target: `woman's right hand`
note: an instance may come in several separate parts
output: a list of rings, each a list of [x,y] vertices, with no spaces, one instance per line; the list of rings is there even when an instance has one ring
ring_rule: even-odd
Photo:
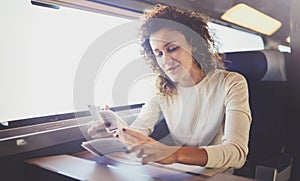
[[[108,132],[106,129],[111,127],[113,125],[106,125],[100,121],[98,120],[91,120],[87,125],[87,131],[88,135],[92,137],[94,139],[102,138],[106,137],[110,137],[114,135],[113,134]],[[106,105],[105,108],[105,110],[109,110],[110,109],[108,105]]]
[[[87,125],[88,129],[87,130],[88,135],[92,137],[94,139],[102,138],[107,137],[111,137],[112,135],[112,134],[106,131],[106,126],[101,122],[97,120],[92,120],[94,121],[90,121]]]

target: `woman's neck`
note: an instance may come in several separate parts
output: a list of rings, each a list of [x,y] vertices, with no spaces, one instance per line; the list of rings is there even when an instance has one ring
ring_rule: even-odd
[[[197,68],[197,69],[194,70],[196,71],[191,72],[189,76],[184,77],[181,81],[178,82],[179,85],[183,87],[191,87],[197,84],[202,81],[202,79],[206,76],[205,72],[201,69]]]

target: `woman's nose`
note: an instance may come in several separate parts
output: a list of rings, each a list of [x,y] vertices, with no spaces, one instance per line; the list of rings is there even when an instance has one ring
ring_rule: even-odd
[[[168,54],[164,54],[162,58],[163,58],[163,63],[166,64],[170,63],[172,61],[172,57]]]

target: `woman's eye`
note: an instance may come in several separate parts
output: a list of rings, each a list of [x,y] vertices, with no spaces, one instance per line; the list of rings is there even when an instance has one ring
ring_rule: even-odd
[[[178,46],[172,46],[167,48],[168,52],[172,52],[178,49],[180,47]]]
[[[154,53],[155,57],[161,57],[162,56],[162,52],[156,52]]]

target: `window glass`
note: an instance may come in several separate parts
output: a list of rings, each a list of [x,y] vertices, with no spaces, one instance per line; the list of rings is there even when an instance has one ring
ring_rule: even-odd
[[[0,20],[1,24],[0,33],[0,47],[1,51],[0,56],[0,80],[1,84],[0,95],[0,122],[11,120],[50,115],[73,112],[73,84],[77,66],[83,54],[92,42],[103,33],[116,26],[129,21],[128,19],[119,18],[67,8],[53,9],[30,5],[30,1],[0,1]]]
[[[209,28],[211,33],[215,38],[218,43],[220,52],[230,52],[245,51],[258,50],[262,50],[264,49],[264,45],[263,41],[261,37],[257,35],[245,32],[231,28],[219,25],[220,24],[213,23],[209,23]]]
[[[278,44],[278,49],[280,52],[284,52],[291,53],[291,48],[289,46],[279,45]]]

